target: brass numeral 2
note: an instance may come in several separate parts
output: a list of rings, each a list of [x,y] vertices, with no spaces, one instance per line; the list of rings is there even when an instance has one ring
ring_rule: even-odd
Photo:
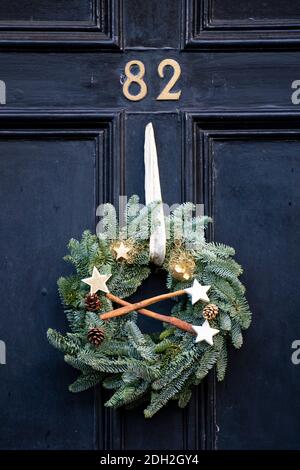
[[[144,62],[137,60],[132,60],[125,65],[125,73],[126,79],[123,85],[123,93],[126,98],[131,101],[139,101],[145,98],[148,91],[147,86],[144,80],[145,70]],[[159,63],[158,70],[158,74],[160,78],[164,78],[165,67],[169,66],[173,68],[173,75],[156,99],[159,100],[179,100],[181,95],[181,90],[174,92],[171,91],[180,77],[181,73],[181,68],[178,62],[172,59],[165,59]],[[130,88],[133,83],[137,83],[139,90],[137,94],[133,94],[130,92]],[[135,66],[139,71],[133,75],[131,68]]]
[[[158,69],[158,73],[160,78],[164,78],[164,70],[166,66],[171,66],[173,69],[173,75],[167,84],[157,98],[157,100],[179,100],[181,94],[181,90],[177,92],[170,92],[180,77],[181,73],[181,68],[177,61],[170,59],[166,59],[159,63]]]

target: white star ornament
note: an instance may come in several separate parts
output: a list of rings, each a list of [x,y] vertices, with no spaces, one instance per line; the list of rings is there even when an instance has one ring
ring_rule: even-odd
[[[204,302],[209,302],[209,297],[207,296],[207,292],[210,288],[212,286],[203,286],[199,283],[197,279],[195,279],[192,286],[193,287],[187,288],[184,290],[191,296],[191,300],[192,304],[193,305],[200,300]]]
[[[200,326],[192,325],[192,327],[197,334],[197,336],[195,342],[197,343],[202,341],[206,341],[209,345],[213,346],[213,336],[214,336],[219,333],[219,329],[211,328],[208,321],[206,319],[203,324]]]
[[[92,276],[88,278],[82,279],[82,281],[90,286],[90,293],[93,294],[97,293],[99,290],[106,293],[109,293],[109,289],[106,285],[106,283],[111,276],[112,275],[101,275],[96,267],[94,265]]]

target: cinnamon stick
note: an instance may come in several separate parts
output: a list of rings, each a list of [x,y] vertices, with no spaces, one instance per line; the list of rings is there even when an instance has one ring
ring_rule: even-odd
[[[179,291],[171,292],[150,298],[133,304],[128,304],[122,307],[100,315],[100,318],[104,320],[112,318],[126,314],[131,312],[135,310],[138,311],[149,305],[156,303],[160,301],[179,296],[186,294],[186,290],[177,290]],[[113,294],[107,294],[107,296],[111,296]]]
[[[132,305],[131,303],[120,298],[110,293],[109,293],[105,295],[108,298],[113,302],[123,306],[127,306]],[[150,310],[142,309],[138,310],[139,311],[137,312],[147,316],[157,315],[156,313]]]
[[[195,334],[195,332],[192,327],[192,325],[186,322],[175,317],[172,317],[154,312],[146,309],[139,309],[138,312],[154,319],[168,323],[182,330]],[[110,293],[109,292],[106,296],[112,301],[121,305],[126,306],[130,306],[134,305]],[[100,315],[100,319],[108,319],[103,317],[108,314],[104,314]]]

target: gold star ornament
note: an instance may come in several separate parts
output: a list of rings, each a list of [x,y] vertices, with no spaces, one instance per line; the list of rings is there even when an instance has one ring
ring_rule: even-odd
[[[204,302],[209,302],[209,298],[207,295],[207,293],[211,286],[203,286],[195,279],[192,286],[193,287],[187,288],[184,290],[191,296],[191,300],[192,304],[193,305],[200,300]]]
[[[114,249],[116,254],[116,259],[119,260],[119,259],[128,260],[128,253],[131,249],[131,248],[126,246],[122,241],[118,247]]]
[[[107,280],[108,281],[111,276],[112,275],[101,275],[96,267],[94,265],[92,276],[88,278],[82,279],[82,281],[90,286],[90,293],[93,294],[97,293],[99,290],[106,293],[109,293],[109,289],[106,285]]]

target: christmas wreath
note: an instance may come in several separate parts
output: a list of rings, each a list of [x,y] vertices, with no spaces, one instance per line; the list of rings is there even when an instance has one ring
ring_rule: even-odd
[[[120,226],[114,209],[110,204],[105,205],[106,234],[94,235],[85,230],[80,242],[73,239],[69,242],[69,254],[64,258],[75,266],[76,273],[68,277],[60,278],[58,282],[59,290],[71,331],[64,335],[52,329],[48,329],[48,338],[51,344],[62,351],[66,362],[80,371],[81,375],[69,388],[71,392],[80,392],[101,383],[104,388],[112,391],[112,395],[105,405],[114,408],[145,403],[144,417],[150,418],[170,400],[177,400],[179,407],[185,407],[190,400],[193,387],[199,384],[215,365],[218,380],[223,380],[227,364],[227,348],[230,341],[235,348],[240,348],[243,342],[242,331],[250,327],[251,315],[244,294],[246,290],[238,278],[243,270],[233,259],[234,249],[222,244],[205,242],[205,225],[211,221],[206,217],[194,217],[189,224],[184,223],[193,206],[190,202],[177,207],[165,220],[169,235],[166,244],[166,255],[162,268],[166,273],[166,285],[168,292],[136,303],[130,303],[127,298],[135,293],[151,272],[149,252],[150,232],[150,216],[155,204],[151,204],[140,210],[138,196],[132,196],[126,207],[126,227]],[[151,334],[144,334],[137,325],[140,313],[161,321],[162,331]],[[157,313],[145,308],[159,301],[171,298],[175,302],[170,315]],[[178,237],[178,227],[183,227]]]

